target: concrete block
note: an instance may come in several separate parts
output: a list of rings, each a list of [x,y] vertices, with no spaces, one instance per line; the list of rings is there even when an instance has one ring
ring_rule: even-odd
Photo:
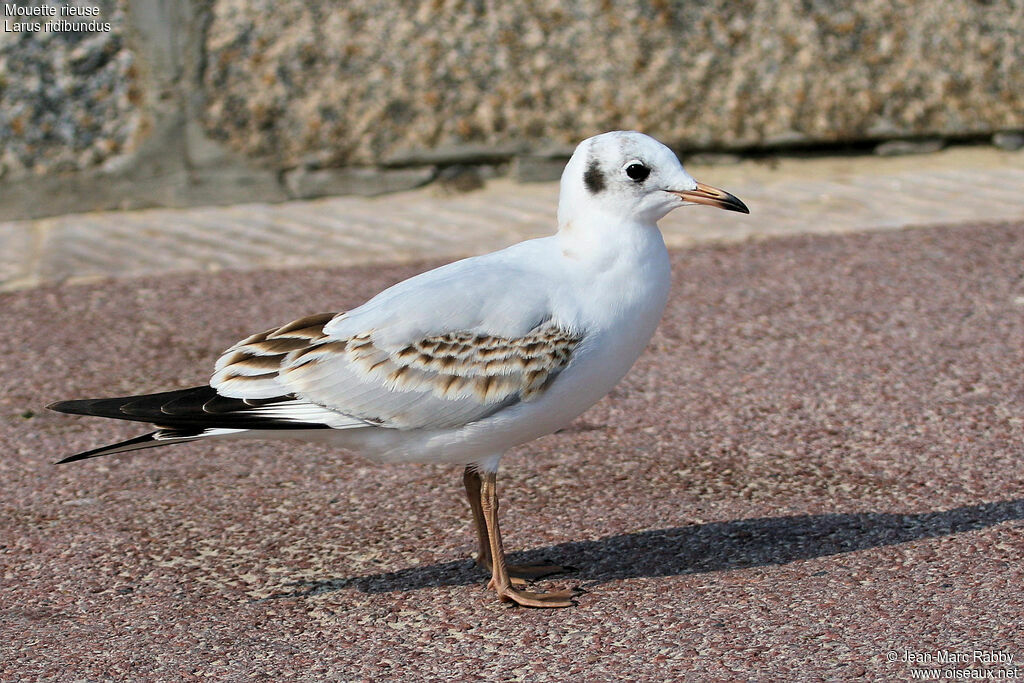
[[[992,142],[998,148],[1009,151],[1015,151],[1024,147],[1024,132],[1000,132],[993,135]]]
[[[290,198],[312,198],[333,195],[352,195],[373,196],[386,193],[412,189],[424,185],[433,179],[436,172],[433,167],[398,169],[350,168],[311,169],[298,168],[287,171],[284,175],[284,185]]]
[[[516,157],[512,163],[511,172],[512,178],[518,182],[526,183],[533,182],[547,182],[560,179],[568,158],[553,158],[545,156],[534,156],[522,155]]]

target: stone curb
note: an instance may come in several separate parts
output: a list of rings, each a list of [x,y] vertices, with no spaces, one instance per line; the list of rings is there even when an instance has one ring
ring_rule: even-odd
[[[281,203],[75,214],[43,219],[0,223],[0,292],[56,282],[72,283],[175,272],[389,263],[428,259],[451,259],[487,252],[523,239],[549,234],[554,228],[557,182],[521,184],[501,178],[488,181],[482,189],[456,195],[435,186],[378,197],[340,197]],[[687,165],[694,177],[733,192],[751,207],[750,216],[694,208],[674,212],[661,223],[667,244],[674,249],[708,241],[727,241],[804,233],[828,233],[899,228],[924,224],[1012,220],[1024,218],[1024,151],[1005,151],[984,147],[957,147],[934,153],[899,157],[844,157],[749,160],[727,165]]]

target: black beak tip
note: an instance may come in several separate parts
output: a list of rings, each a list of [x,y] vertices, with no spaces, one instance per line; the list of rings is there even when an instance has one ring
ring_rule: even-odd
[[[724,196],[718,206],[723,209],[737,212],[745,214],[751,213],[744,202],[734,195],[723,191],[722,193]]]
[[[727,209],[745,214],[750,214],[749,208],[740,200],[734,196],[732,198],[733,202],[726,206]]]

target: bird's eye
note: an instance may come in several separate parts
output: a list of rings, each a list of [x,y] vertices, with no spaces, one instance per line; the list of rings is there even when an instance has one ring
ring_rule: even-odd
[[[651,169],[643,164],[639,163],[632,163],[624,170],[629,178],[637,182],[643,182],[649,175]]]

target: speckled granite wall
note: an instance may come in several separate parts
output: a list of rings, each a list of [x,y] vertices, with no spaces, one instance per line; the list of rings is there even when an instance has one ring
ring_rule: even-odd
[[[138,73],[133,53],[124,43],[125,11],[126,0],[72,1],[66,4],[98,7],[98,17],[7,17],[0,33],[0,178],[33,174],[48,174],[94,167],[129,149],[139,130],[141,119]],[[71,30],[51,31],[16,30],[22,25],[32,22],[44,23],[55,19],[81,25],[109,24],[110,31]],[[40,0],[18,0],[9,4],[27,8],[43,5]]]
[[[380,163],[417,149],[471,143],[498,145],[522,141],[532,146],[546,140],[567,145],[596,132],[614,128],[637,128],[686,147],[743,147],[782,142],[851,140],[911,135],[958,134],[1024,126],[1024,2],[994,2],[734,0],[699,2],[602,1],[470,2],[451,0],[412,4],[395,0],[280,2],[273,0],[218,0],[207,43],[209,59],[204,82],[209,97],[203,120],[209,134],[248,154],[295,164],[308,154],[321,154],[334,163]]]
[[[718,150],[916,137],[969,136],[1024,129],[1024,0],[903,1],[773,0],[586,0],[569,4],[552,0],[434,0],[430,2],[319,0],[70,0],[98,8],[110,32],[0,32],[0,220],[98,208],[222,203],[402,189],[446,177],[436,169],[454,163],[516,160],[514,174],[534,167],[549,175],[556,166],[542,157],[565,155],[580,138],[612,128],[639,128],[685,150]],[[22,6],[37,6],[44,0],[11,0]]]

